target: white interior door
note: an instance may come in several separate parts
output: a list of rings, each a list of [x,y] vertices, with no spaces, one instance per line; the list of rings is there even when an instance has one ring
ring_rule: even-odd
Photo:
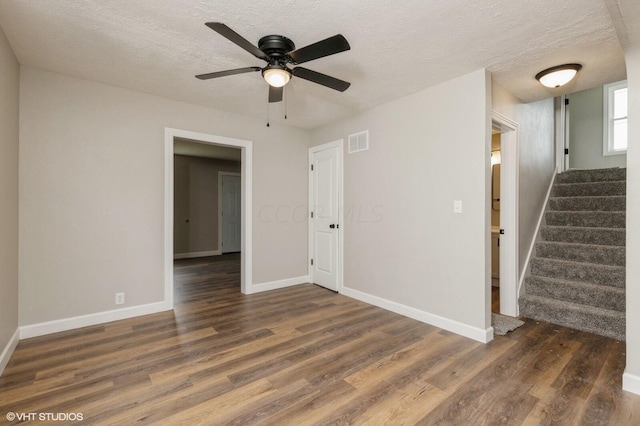
[[[518,182],[519,178],[518,165],[518,123],[511,120],[494,111],[492,115],[492,125],[501,131],[501,160],[500,193],[500,226],[501,230],[500,241],[500,313],[509,316],[518,317],[518,292],[519,276],[518,261],[519,257],[518,242]],[[489,311],[492,303],[488,303]]]
[[[241,177],[237,174],[221,174],[221,183],[222,217],[221,233],[222,235],[222,253],[237,252],[241,251]]]
[[[310,223],[310,240],[311,278],[314,283],[335,291],[339,291],[339,270],[340,266],[339,237],[341,230],[339,220],[341,149],[340,144],[333,143],[310,149],[310,210],[311,214]]]

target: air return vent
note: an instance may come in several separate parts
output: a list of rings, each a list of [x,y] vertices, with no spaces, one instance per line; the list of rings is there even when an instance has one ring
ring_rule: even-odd
[[[369,135],[368,131],[364,131],[355,134],[349,135],[348,144],[348,152],[351,153],[367,150],[369,149]]]

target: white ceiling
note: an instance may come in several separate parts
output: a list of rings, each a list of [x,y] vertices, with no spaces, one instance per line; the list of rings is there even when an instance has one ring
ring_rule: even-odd
[[[560,94],[540,86],[533,76],[541,70],[562,63],[577,62],[584,67],[568,90],[577,91],[625,78],[624,56],[603,0],[455,0],[431,1],[409,0],[326,0],[320,1],[190,0],[0,0],[0,23],[21,64],[233,112],[267,119],[267,85],[257,72],[204,81],[193,78],[196,74],[265,64],[204,25],[208,21],[223,22],[254,44],[264,35],[279,34],[291,38],[298,48],[339,33],[343,34],[352,46],[350,51],[306,63],[305,67],[351,82],[351,87],[343,94],[295,77],[286,88],[287,124],[311,129],[484,67],[492,72],[494,80],[526,103]],[[285,101],[270,106],[271,122],[283,122]]]

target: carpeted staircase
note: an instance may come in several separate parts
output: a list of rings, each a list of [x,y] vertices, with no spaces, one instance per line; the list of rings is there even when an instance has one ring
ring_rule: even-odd
[[[530,265],[530,274],[525,278],[524,289],[519,300],[520,314],[525,317],[549,322],[621,340],[625,340],[625,246],[626,168],[592,170],[573,170],[559,174],[554,184],[545,215],[546,224],[541,227],[539,238]]]

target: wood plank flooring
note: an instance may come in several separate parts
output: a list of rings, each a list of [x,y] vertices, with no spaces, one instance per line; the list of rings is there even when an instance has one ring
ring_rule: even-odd
[[[534,321],[486,345],[357,301],[310,284],[253,295],[242,295],[239,290],[239,255],[222,256],[175,262],[176,300],[175,312],[162,313],[21,341],[0,380],[0,424],[16,424],[8,421],[5,413],[82,413],[83,422],[49,422],[55,424],[248,425],[252,424],[289,425],[367,424],[372,425],[476,425],[493,424],[522,425],[640,425],[640,396],[621,391],[621,376],[625,365],[623,342]]]

